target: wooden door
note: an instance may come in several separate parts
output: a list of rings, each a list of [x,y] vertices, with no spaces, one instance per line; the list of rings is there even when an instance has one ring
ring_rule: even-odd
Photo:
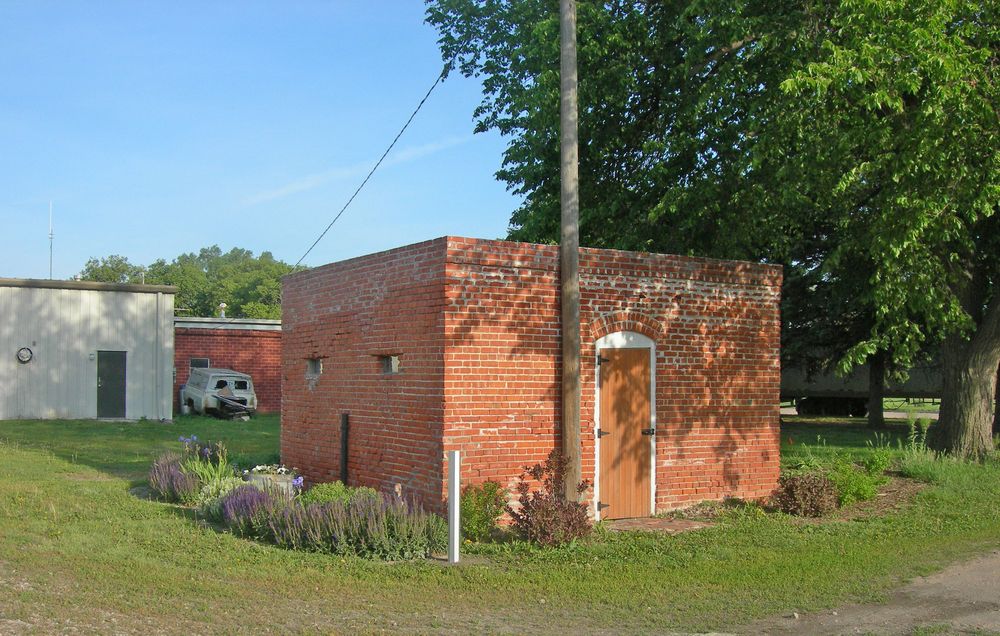
[[[650,378],[650,350],[646,348],[600,349],[600,430],[600,493],[601,519],[642,517],[651,515],[650,501],[651,455]]]
[[[126,351],[97,351],[97,418],[125,418],[126,414]]]

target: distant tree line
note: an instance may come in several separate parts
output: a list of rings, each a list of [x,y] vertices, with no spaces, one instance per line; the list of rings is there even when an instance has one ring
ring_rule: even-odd
[[[226,303],[228,317],[281,319],[280,277],[297,269],[291,265],[276,259],[266,251],[255,257],[252,251],[236,247],[225,253],[216,245],[202,249],[197,253],[184,253],[169,262],[161,258],[146,266],[131,263],[126,256],[115,255],[89,259],[80,273],[81,280],[118,283],[174,285],[179,289],[175,299],[175,310],[178,314],[197,317],[209,317],[218,315],[220,303]]]

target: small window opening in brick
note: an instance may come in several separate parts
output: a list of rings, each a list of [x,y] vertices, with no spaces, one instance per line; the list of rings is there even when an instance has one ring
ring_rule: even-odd
[[[400,357],[397,355],[380,355],[379,358],[382,374],[396,374],[400,372]]]
[[[190,358],[190,368],[210,368],[210,359],[203,357],[201,358]]]
[[[318,358],[307,358],[306,376],[314,378],[320,376],[323,370],[322,359]]]

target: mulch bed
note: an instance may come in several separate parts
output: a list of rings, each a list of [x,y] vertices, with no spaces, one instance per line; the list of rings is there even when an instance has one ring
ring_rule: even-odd
[[[855,503],[838,509],[830,514],[817,518],[800,517],[795,519],[798,523],[815,524],[833,521],[858,521],[886,515],[904,508],[910,505],[919,492],[926,488],[927,484],[916,480],[904,477],[897,473],[887,473],[888,481],[879,488],[878,495],[872,500]],[[741,500],[727,500],[720,502],[707,502],[668,513],[664,516],[670,519],[700,522],[712,522],[732,507],[744,505]]]

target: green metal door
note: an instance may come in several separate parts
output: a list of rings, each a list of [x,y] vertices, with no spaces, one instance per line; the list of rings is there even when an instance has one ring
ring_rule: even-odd
[[[97,351],[97,418],[125,418],[126,414],[126,351]]]

